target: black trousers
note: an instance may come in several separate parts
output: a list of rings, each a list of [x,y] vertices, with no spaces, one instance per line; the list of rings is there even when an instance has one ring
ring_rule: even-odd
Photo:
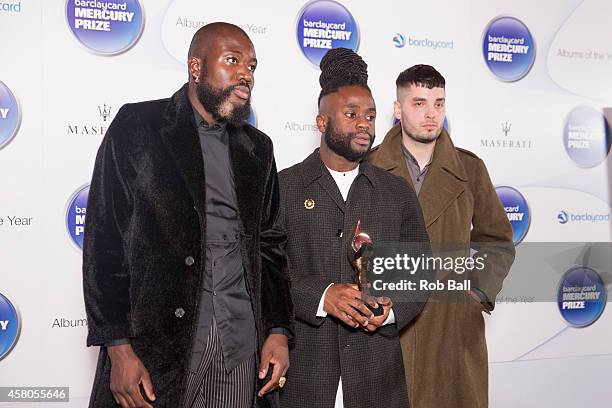
[[[231,372],[227,373],[224,366],[222,350],[216,322],[213,317],[206,347],[200,364],[196,373],[190,372],[187,387],[186,408],[252,408],[255,391],[256,369],[255,355],[239,364]]]

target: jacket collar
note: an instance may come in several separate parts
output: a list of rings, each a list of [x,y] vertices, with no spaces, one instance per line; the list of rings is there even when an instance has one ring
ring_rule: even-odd
[[[395,174],[399,173],[406,178],[410,180],[410,176],[401,149],[402,138],[401,125],[399,123],[389,130],[378,150],[378,154],[377,165],[385,170],[390,171]],[[453,143],[446,129],[442,129],[440,136],[437,141],[433,156],[432,164],[443,169],[463,181],[467,181],[468,179],[466,171],[458,156]]]
[[[170,99],[163,116],[163,123],[160,130],[160,135],[165,146],[168,150],[194,202],[194,206],[203,213],[206,209],[205,204],[205,195],[206,189],[203,158],[197,130],[193,108],[188,98],[188,83],[181,88]],[[227,130],[229,134],[229,145],[237,188],[238,195],[244,192],[237,187],[244,187],[248,190],[257,189],[257,184],[242,183],[244,174],[249,174],[249,181],[258,176],[259,159],[255,153],[256,145],[247,134],[247,127],[236,127],[227,125]]]
[[[467,173],[458,155],[454,145],[447,131],[443,129],[436,143],[430,168],[426,176],[418,197],[423,211],[426,227],[428,227],[439,218],[442,214],[466,188],[466,183],[468,179]],[[388,132],[378,150],[377,165],[382,168],[409,181],[412,186],[412,180],[401,150],[402,136],[401,127],[399,123]]]
[[[205,210],[205,191],[204,166],[193,110],[187,95],[188,84],[186,84],[172,96],[166,108],[160,133],[163,143],[170,153],[179,172],[194,202],[195,207],[199,210]]]
[[[331,175],[327,168],[320,158],[319,148],[316,148],[302,163],[302,177],[304,186],[307,186],[316,180],[319,179],[325,175]],[[376,179],[372,165],[363,161],[359,165],[359,176],[364,175],[372,185],[374,187],[376,187]]]
[[[320,158],[319,147],[302,162],[302,177],[304,188],[317,181],[339,208],[344,212],[346,204],[334,179]],[[362,176],[366,178],[375,189],[376,187],[376,179],[372,165],[362,161],[359,166],[359,173],[357,178]]]

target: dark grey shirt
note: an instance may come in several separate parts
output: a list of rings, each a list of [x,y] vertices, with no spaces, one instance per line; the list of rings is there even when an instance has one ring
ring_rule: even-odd
[[[246,287],[245,276],[240,249],[240,232],[235,187],[229,151],[229,136],[224,122],[210,127],[200,115],[194,111],[203,158],[206,184],[206,264],[198,322],[191,363],[191,371],[196,371],[202,358],[213,317],[217,323],[226,371],[230,371],[241,362],[251,357],[256,351],[256,329],[250,296]]]
[[[406,148],[403,144],[401,144],[402,152],[404,157],[411,177],[416,194],[418,195],[423,183],[425,177],[429,169],[433,159],[433,154],[428,163],[422,170],[417,161],[414,157]]]

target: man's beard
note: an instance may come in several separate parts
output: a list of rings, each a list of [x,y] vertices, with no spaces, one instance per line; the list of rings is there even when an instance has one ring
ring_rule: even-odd
[[[405,134],[412,139],[417,142],[424,144],[429,144],[435,142],[439,137],[442,131],[442,127],[438,128],[433,134],[416,134],[409,131],[402,123],[402,129]]]
[[[210,86],[206,82],[206,76],[204,70],[200,77],[199,83],[196,84],[196,91],[198,99],[206,111],[210,113],[216,121],[224,120],[234,126],[241,126],[249,120],[251,103],[250,98],[242,105],[236,106],[229,101],[232,92],[236,86],[231,86],[224,89],[216,89]],[[224,112],[229,104],[229,112]]]
[[[333,126],[332,120],[329,118],[324,135],[326,144],[333,152],[346,159],[353,162],[360,161],[365,157],[371,148],[375,139],[375,135],[367,133],[370,138],[370,145],[366,151],[357,151],[351,148],[351,142],[356,136],[356,132],[345,133],[343,134],[336,131]]]

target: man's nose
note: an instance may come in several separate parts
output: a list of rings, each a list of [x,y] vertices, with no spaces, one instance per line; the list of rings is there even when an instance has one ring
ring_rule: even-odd
[[[249,85],[249,87],[252,87],[253,82],[254,78],[253,72],[249,67],[247,64],[240,64],[238,72],[238,79],[247,82]]]

